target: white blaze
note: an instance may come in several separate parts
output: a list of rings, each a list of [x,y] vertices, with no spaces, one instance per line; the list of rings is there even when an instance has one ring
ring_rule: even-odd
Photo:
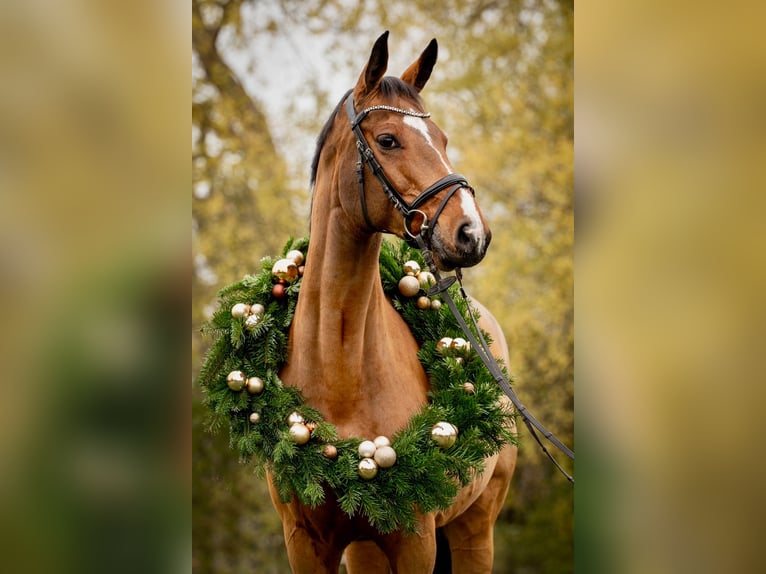
[[[435,151],[443,165],[444,165],[448,172],[452,171],[446,159],[438,149],[434,146],[426,125],[425,121],[421,118],[413,116],[404,116],[403,120],[405,124],[419,132],[425,139],[428,145]]]
[[[483,231],[483,227],[474,196],[465,188],[461,188],[458,192],[460,195],[460,202],[464,215],[470,219],[470,224],[469,228],[477,239],[479,250],[483,250],[485,238]]]

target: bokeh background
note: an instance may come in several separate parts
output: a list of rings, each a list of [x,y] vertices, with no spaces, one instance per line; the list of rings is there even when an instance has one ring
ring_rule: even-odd
[[[574,238],[573,13],[571,3],[532,0],[493,2],[447,0],[442,2],[373,0],[363,2],[266,0],[192,1],[193,46],[192,158],[193,188],[193,363],[196,371],[209,342],[195,330],[212,313],[216,290],[258,269],[260,257],[278,252],[288,237],[308,233],[309,169],[316,136],[340,97],[353,85],[366,63],[375,38],[390,29],[388,74],[400,75],[435,36],[439,43],[439,61],[422,95],[433,118],[450,136],[449,154],[457,171],[469,177],[493,232],[493,243],[482,265],[465,271],[467,290],[493,310],[508,338],[516,390],[532,412],[566,443],[573,445],[574,346],[573,273]],[[256,571],[274,573],[288,571],[279,522],[271,506],[265,484],[228,449],[228,437],[207,435],[199,390],[194,389],[193,562],[196,572]],[[519,463],[496,533],[495,573],[567,573],[573,570],[573,488],[542,455],[527,432],[523,432]]]
[[[228,279],[222,271],[206,288],[198,282],[204,262],[190,257],[190,213],[205,185],[190,196],[189,123],[190,73],[202,79],[193,52],[189,4],[175,0],[134,0],[130,2],[9,0],[0,4],[0,526],[0,568],[3,572],[144,573],[192,570],[192,482],[238,472],[221,436],[194,446],[209,449],[205,466],[192,480],[192,376],[202,350],[189,317],[191,282],[196,281],[194,311],[202,318],[210,297],[196,294]],[[575,573],[761,573],[766,470],[761,454],[766,396],[763,372],[766,276],[766,161],[766,39],[762,30],[766,7],[756,2],[579,1],[575,13],[576,381]],[[542,134],[527,131],[538,119],[520,120],[513,99],[531,79],[520,62],[501,98],[504,113],[477,105],[505,72],[504,54],[515,54],[512,37],[527,38],[512,18],[527,19],[527,31],[548,27],[560,5],[545,1],[543,22],[536,24],[534,1],[502,16],[481,35],[468,26],[467,12],[402,7],[387,10],[392,32],[392,70],[400,71],[433,35],[439,37],[443,54],[424,96],[437,120],[450,132],[453,162],[479,183],[480,150],[490,165],[549,160],[557,154],[537,151]],[[314,128],[354,78],[382,24],[372,2],[365,2],[348,26],[332,28],[328,38],[356,48],[346,64],[319,73],[319,61],[333,61],[334,49],[303,51],[300,64],[252,81],[247,71],[250,50],[279,65],[294,48],[279,43],[281,19],[241,22],[273,29],[226,55],[226,61],[267,117],[281,111],[267,126],[284,164],[285,189],[298,194],[275,241],[281,245],[285,229],[306,224],[306,162],[312,141],[287,148],[279,127],[291,124],[313,141]],[[239,522],[239,507],[268,503],[247,489],[253,483],[231,480],[237,504],[225,487],[210,488],[206,505],[223,520],[211,535],[231,573],[245,569],[227,560],[275,526]],[[535,299],[520,298],[509,288],[532,281],[533,273],[502,272],[509,291],[499,298],[482,277],[503,265],[532,267],[557,259],[513,254],[524,243],[494,242],[490,260],[468,274],[472,292],[499,308],[515,297],[510,322]],[[557,511],[538,507],[556,498],[557,478],[542,476],[515,483],[512,504],[521,504],[527,491],[526,521],[505,514],[503,525],[524,530],[553,521]],[[567,423],[553,414],[535,376],[518,351],[534,328],[512,325],[514,370],[520,395],[563,436]],[[496,161],[497,150],[475,128],[502,140],[515,132],[509,113],[535,145]],[[559,567],[528,558],[555,530],[548,530],[526,547],[500,548],[530,572]],[[513,207],[487,177],[478,186],[483,203],[497,205],[490,215],[507,224]],[[282,93],[288,102],[296,76],[308,98],[283,109],[264,93]],[[482,67],[455,67],[464,52],[473,59],[484,45],[499,49]],[[456,120],[495,112],[499,130],[473,120],[464,133],[453,131]],[[529,232],[546,217],[518,217],[507,234]],[[251,233],[260,208],[228,236]],[[449,89],[471,70],[481,82]],[[255,251],[240,258],[243,273],[258,260]],[[222,32],[221,45],[239,42],[234,32]],[[394,28],[394,17],[409,18],[407,29]],[[295,1],[287,17],[306,14]],[[259,38],[276,49],[258,53]],[[310,104],[324,89],[327,103]],[[534,51],[520,60],[533,68]],[[491,39],[507,33],[508,45]],[[523,177],[518,189],[532,189]]]

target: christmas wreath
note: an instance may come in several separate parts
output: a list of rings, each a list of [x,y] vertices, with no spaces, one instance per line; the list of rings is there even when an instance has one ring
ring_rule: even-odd
[[[270,471],[281,499],[287,503],[294,495],[304,504],[316,506],[325,500],[325,488],[333,489],[341,509],[349,515],[362,514],[382,534],[398,529],[414,532],[417,511],[428,512],[449,507],[460,489],[483,471],[485,459],[517,439],[512,430],[513,413],[501,400],[501,392],[492,377],[465,340],[456,319],[437,296],[430,298],[424,295],[434,276],[423,268],[421,253],[404,243],[383,242],[380,257],[382,287],[420,345],[419,358],[428,375],[431,387],[427,403],[392,437],[339,438],[335,427],[306,402],[296,388],[281,384],[278,374],[286,359],[289,331],[299,294],[308,238],[289,240],[280,256],[263,258],[261,271],[219,291],[219,307],[202,331],[215,337],[197,379],[205,393],[211,431],[228,424],[231,445],[243,462],[255,460],[259,472]],[[468,301],[455,296],[460,311],[466,316]]]

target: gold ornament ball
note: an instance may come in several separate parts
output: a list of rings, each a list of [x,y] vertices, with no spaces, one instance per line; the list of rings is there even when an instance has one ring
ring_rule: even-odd
[[[416,304],[419,309],[424,310],[430,309],[431,305],[431,300],[426,296],[422,296],[417,299]]]
[[[431,434],[433,441],[441,448],[445,449],[454,445],[456,441],[458,433],[457,427],[448,422],[442,421],[436,424],[432,429]]]
[[[299,265],[298,268],[298,273],[301,278],[304,275],[305,271],[305,265]]]
[[[272,275],[281,280],[288,282],[294,282],[298,277],[298,271],[297,266],[293,260],[285,258],[277,261],[272,268]]]
[[[373,441],[377,449],[386,446],[390,446],[391,444],[390,439],[387,437],[382,435],[377,437]]]
[[[246,378],[243,372],[237,370],[229,373],[227,377],[227,384],[229,388],[233,391],[241,391],[244,387],[246,383]]]
[[[364,458],[359,462],[358,469],[358,473],[360,477],[366,480],[370,480],[376,476],[378,471],[378,464],[371,458]]]
[[[397,456],[395,450],[390,446],[382,446],[377,449],[374,456],[374,460],[380,468],[388,468],[394,465],[396,461]]]
[[[435,299],[431,301],[431,309],[437,311],[441,308],[442,304],[440,300],[436,299]]]
[[[327,458],[332,459],[336,458],[338,453],[337,448],[333,445],[328,444],[323,447],[322,454]]]
[[[261,319],[261,317],[257,315],[249,315],[245,321],[245,328],[251,331],[257,326]]]
[[[420,290],[420,284],[417,278],[408,274],[399,281],[398,288],[401,294],[407,297],[411,297],[416,295]]]
[[[287,418],[287,423],[291,425],[298,424],[303,424],[305,421],[304,417],[297,412],[292,412]]]
[[[404,269],[405,273],[409,276],[417,276],[420,271],[420,266],[415,260],[411,260],[404,263]]]
[[[463,384],[463,388],[466,393],[470,395],[476,394],[475,393],[475,388],[474,384],[469,381],[468,381]]]
[[[437,342],[436,347],[437,352],[443,355],[449,350],[452,344],[453,339],[449,337],[444,337]]]
[[[427,290],[431,287],[436,284],[436,280],[434,275],[428,271],[422,271],[417,275],[421,288]]]
[[[296,266],[300,266],[304,262],[304,258],[303,253],[299,250],[290,250],[286,255],[286,259],[292,260]]]
[[[280,283],[273,285],[272,291],[272,295],[276,298],[280,298],[284,297],[286,293],[286,289],[284,285]]]
[[[299,423],[294,423],[290,428],[288,434],[291,441],[296,444],[301,445],[305,444],[310,440],[311,434],[310,430],[303,424]]]
[[[249,394],[259,394],[263,391],[264,387],[264,382],[261,378],[257,377],[251,377],[247,379],[246,388]]]
[[[462,354],[466,351],[468,344],[466,340],[460,337],[457,337],[452,340],[450,347],[455,351]]]
[[[261,418],[259,413],[257,412],[253,412],[249,415],[249,419],[250,423],[255,424],[259,423]]]
[[[250,311],[249,311],[251,315],[259,316],[259,317],[263,315],[265,312],[265,308],[262,304],[256,303],[250,305]]]
[[[237,318],[242,318],[246,316],[250,313],[250,306],[244,303],[237,303],[232,307],[231,312],[232,317]]]
[[[360,443],[358,448],[358,452],[360,457],[370,458],[374,456],[376,450],[376,446],[373,441],[365,440]]]

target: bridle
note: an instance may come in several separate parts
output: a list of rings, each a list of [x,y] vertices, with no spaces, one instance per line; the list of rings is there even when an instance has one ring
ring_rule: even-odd
[[[475,194],[465,177],[459,174],[448,174],[425,189],[409,204],[387,178],[381,165],[376,159],[365,138],[360,125],[370,112],[382,110],[420,118],[430,117],[429,113],[413,111],[386,105],[375,105],[356,112],[351,89],[346,95],[346,112],[356,139],[356,145],[359,156],[356,166],[362,210],[366,224],[374,231],[387,232],[372,224],[369,217],[365,196],[363,167],[365,162],[379,181],[384,192],[394,206],[404,217],[406,236],[405,241],[421,250],[425,261],[436,279],[436,284],[427,291],[428,296],[439,294],[443,297],[472,347],[492,375],[498,385],[514,405],[533,437],[558,470],[573,484],[575,479],[567,473],[546,448],[535,429],[573,461],[574,453],[538,421],[521,402],[492,354],[472,311],[470,304],[466,305],[473,328],[468,326],[448,290],[453,283],[459,282],[461,296],[468,302],[468,297],[462,285],[462,273],[459,268],[455,269],[455,274],[442,279],[430,249],[430,239],[437,220],[450,198],[462,187]],[[447,190],[430,223],[425,213],[418,208],[443,190]],[[416,230],[412,228],[416,215],[423,219]]]
[[[375,157],[361,129],[361,123],[370,112],[382,110],[420,118],[428,118],[431,114],[384,105],[377,105],[366,108],[357,113],[354,105],[352,89],[346,95],[346,112],[356,139],[356,145],[358,152],[358,159],[356,167],[362,211],[366,224],[374,231],[387,232],[387,230],[378,228],[371,222],[368,211],[364,183],[363,167],[365,162],[379,181],[384,192],[393,205],[403,215],[406,234],[405,240],[415,247],[415,238],[420,235],[426,243],[430,243],[431,236],[439,216],[452,196],[461,188],[468,189],[473,196],[474,190],[463,175],[452,173],[444,176],[421,192],[410,204],[406,201],[386,176],[382,167]],[[447,192],[435,212],[430,222],[420,207],[443,190]]]

